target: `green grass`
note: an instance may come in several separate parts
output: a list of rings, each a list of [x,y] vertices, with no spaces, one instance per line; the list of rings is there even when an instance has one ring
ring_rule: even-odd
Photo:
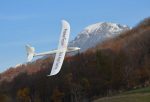
[[[147,88],[142,88],[129,91],[123,93],[123,94],[127,94],[140,93],[150,93],[150,87],[145,87]]]
[[[100,99],[93,101],[94,102],[150,102],[150,87],[146,87],[148,88],[144,88],[128,91],[123,93],[115,96],[109,97],[100,98]]]

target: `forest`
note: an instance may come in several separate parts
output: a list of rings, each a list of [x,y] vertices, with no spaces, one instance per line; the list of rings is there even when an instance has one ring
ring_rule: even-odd
[[[99,97],[109,96],[117,94],[128,90],[140,88],[150,86],[150,18],[146,18],[130,30],[127,31],[114,38],[108,40],[82,53],[78,53],[73,56],[67,56],[63,64],[62,69],[58,75],[50,77],[47,77],[51,70],[53,62],[53,57],[48,57],[44,59],[39,59],[33,62],[26,65],[22,65],[16,68],[10,68],[5,72],[0,74],[0,102],[90,102],[95,99]]]

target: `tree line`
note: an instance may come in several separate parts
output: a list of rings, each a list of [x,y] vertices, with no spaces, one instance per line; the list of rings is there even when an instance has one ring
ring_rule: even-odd
[[[1,102],[90,102],[94,99],[98,97],[108,96],[116,94],[127,90],[149,86],[150,84],[150,20],[148,17],[131,30],[127,31],[115,38],[98,45],[93,49],[95,50],[90,49],[83,53],[78,53],[73,56],[67,56],[63,64],[62,69],[58,75],[50,77],[46,77],[50,72],[52,65],[53,59],[50,57],[41,60],[37,60],[34,64],[30,64],[22,67],[24,67],[32,69],[32,67],[41,69],[37,73],[28,74],[28,71],[24,71],[17,75],[13,80],[9,82],[5,81],[1,82],[0,87],[0,98]]]

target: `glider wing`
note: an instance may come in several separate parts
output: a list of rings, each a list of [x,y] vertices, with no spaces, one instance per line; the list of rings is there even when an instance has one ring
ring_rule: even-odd
[[[55,57],[52,69],[50,75],[47,76],[49,76],[56,75],[60,70],[62,66],[65,56],[67,49],[69,39],[70,31],[70,26],[68,22],[64,20],[62,22],[62,28],[61,35],[59,41],[58,50]]]

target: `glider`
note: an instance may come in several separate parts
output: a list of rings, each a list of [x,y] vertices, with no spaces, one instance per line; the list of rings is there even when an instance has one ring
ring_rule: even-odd
[[[54,61],[50,75],[47,76],[52,76],[57,74],[60,70],[62,66],[65,56],[66,52],[73,52],[81,49],[77,47],[68,47],[67,48],[69,39],[70,31],[70,26],[68,22],[64,20],[62,20],[62,28],[60,37],[59,42],[58,48],[59,49],[46,52],[40,53],[35,53],[35,51],[34,47],[29,46],[31,45],[26,45],[27,55],[27,60],[30,61],[34,58],[32,57],[39,56],[43,56],[47,55],[56,54],[55,57]]]

